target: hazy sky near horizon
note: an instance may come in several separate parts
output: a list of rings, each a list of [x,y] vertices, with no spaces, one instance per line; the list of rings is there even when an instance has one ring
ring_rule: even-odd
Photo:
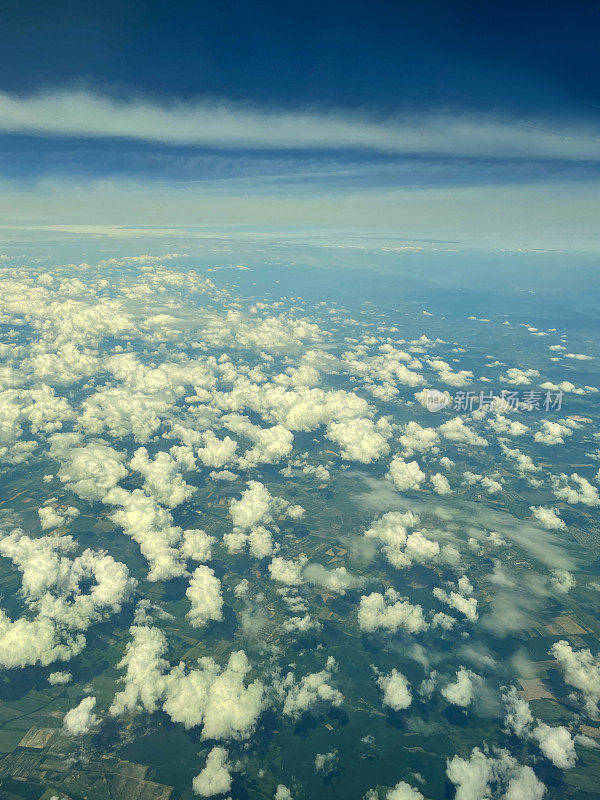
[[[5,44],[0,55],[0,223],[5,229],[54,225],[162,227],[228,225],[380,229],[411,237],[450,237],[461,247],[514,247],[584,251],[595,250],[600,177],[599,55],[596,41],[600,12],[593,3],[503,4],[464,2],[385,3],[189,2],[74,3],[62,2],[5,3],[0,13]]]

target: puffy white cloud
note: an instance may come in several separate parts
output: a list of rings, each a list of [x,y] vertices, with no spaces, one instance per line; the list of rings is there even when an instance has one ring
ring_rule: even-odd
[[[302,469],[303,475],[314,475],[317,481],[326,482],[330,480],[330,472],[328,468],[320,464],[314,465],[306,464]]]
[[[263,428],[252,423],[247,417],[237,414],[231,414],[222,417],[222,423],[233,432],[244,436],[254,443],[253,447],[247,450],[245,454],[239,458],[239,464],[241,468],[249,468],[261,463],[273,464],[277,463],[291,452],[293,445],[293,435],[290,430],[279,424],[268,428]]]
[[[488,442],[469,427],[460,416],[456,416],[439,426],[438,433],[446,439],[452,442],[474,446],[486,447]]]
[[[421,792],[404,781],[400,781],[396,786],[386,792],[386,800],[424,800],[424,797]]]
[[[249,536],[247,532],[237,529],[232,532],[224,534],[223,543],[228,553],[232,554],[244,552],[247,545]]]
[[[4,611],[0,609],[0,645],[1,649],[0,662],[4,668],[15,668],[38,663],[45,666],[58,660],[69,660],[83,650],[85,646],[85,637],[79,633],[70,635],[59,630],[53,620],[38,617],[32,620],[28,620],[22,617],[14,621],[10,620]]]
[[[381,384],[366,383],[365,388],[376,398],[384,402],[388,402],[394,399],[399,394],[399,390],[392,384],[388,382]],[[404,367],[402,368],[405,369],[407,374],[416,375],[416,373],[412,373]],[[417,381],[417,385],[421,381]]]
[[[205,566],[198,566],[193,573],[186,594],[191,603],[191,607],[187,615],[193,627],[203,627],[211,620],[218,621],[222,620],[222,611],[223,601],[221,593],[221,585],[213,570]]]
[[[291,519],[297,520],[304,518],[305,512],[304,508],[299,505],[288,505],[285,511],[286,515]]]
[[[50,433],[61,429],[64,422],[69,421],[75,418],[75,414],[66,398],[55,395],[54,389],[42,383],[41,385],[21,392],[19,396],[22,403],[22,417],[28,419],[32,433]]]
[[[133,392],[128,388],[122,387],[103,388],[87,398],[82,405],[82,413],[78,418],[78,424],[87,434],[98,435],[106,431],[112,438],[119,439],[131,436],[141,444],[148,442],[161,426],[163,420],[171,413],[172,403],[169,399],[155,395]]]
[[[384,551],[391,563],[397,562],[402,566],[406,566],[406,558],[403,553],[407,538],[409,528],[415,528],[419,523],[419,518],[413,513],[387,512],[379,519],[374,521],[364,534],[366,538],[377,540],[382,543]]]
[[[198,448],[197,453],[202,463],[206,466],[213,467],[219,469],[231,464],[236,460],[237,442],[228,435],[220,439],[210,430],[202,433],[203,446]]]
[[[163,633],[157,628],[146,626],[133,626],[130,630],[133,639],[127,644],[124,656],[118,664],[118,669],[126,668],[125,688],[116,694],[110,708],[110,713],[115,716],[144,709],[150,713],[156,710],[164,692],[165,684],[163,674],[168,662],[164,659],[167,649],[167,642]]]
[[[551,573],[551,584],[553,589],[560,594],[566,594],[574,587],[576,582],[574,577],[568,570],[560,569],[554,569]]]
[[[76,362],[79,349],[95,346],[105,336],[116,336],[120,334],[130,334],[134,329],[130,319],[123,311],[119,301],[96,297],[93,289],[78,279],[63,279],[56,290],[23,281],[13,283],[12,288],[5,283],[5,301],[2,309],[9,313],[23,314],[36,332],[38,338],[36,352],[43,352],[45,348],[50,348],[61,356],[65,353],[64,362],[58,358],[58,372],[64,372],[63,382],[68,384],[72,380],[68,369],[71,358]],[[94,363],[85,374],[92,374],[97,370]],[[87,295],[86,299],[72,299],[76,296]]]
[[[343,363],[349,373],[361,377],[364,382],[365,388],[375,396],[384,401],[392,399],[398,394],[397,384],[401,384],[414,387],[424,383],[424,378],[417,370],[422,370],[422,364],[407,352],[398,349],[389,344],[384,344],[379,349],[379,355],[365,356],[360,347],[343,355]]]
[[[506,709],[505,722],[507,729],[522,739],[535,741],[544,755],[556,766],[562,769],[574,767],[577,758],[574,743],[570,733],[565,727],[559,726],[552,727],[538,720],[534,727],[534,719],[528,703],[517,695],[515,688],[511,687],[503,696]]]
[[[517,448],[512,449],[501,443],[501,447],[503,452],[507,457],[512,459],[516,462],[518,470],[522,475],[531,472],[539,471],[540,468],[534,463],[531,457],[521,451]]]
[[[51,672],[48,676],[48,682],[52,685],[65,685],[71,682],[72,678],[71,673],[64,671],[57,671]]]
[[[174,526],[171,514],[140,488],[129,492],[119,487],[115,487],[103,497],[103,501],[118,508],[110,514],[110,519],[122,528],[125,534],[138,543],[141,552],[149,564],[148,580],[153,581],[165,580],[183,575],[185,571],[181,549],[183,532],[180,527]]]
[[[468,485],[473,485],[480,483],[483,488],[485,488],[488,493],[495,494],[502,491],[502,482],[490,476],[482,476],[466,470],[463,474],[464,482]]]
[[[169,513],[190,495],[182,476],[198,462],[211,469],[235,468],[241,449],[243,468],[284,458],[311,480],[325,480],[323,473],[304,471],[313,455],[291,453],[294,431],[320,431],[309,436],[296,436],[303,449],[325,437],[338,443],[344,457],[370,462],[386,451],[392,439],[388,420],[377,421],[377,408],[354,392],[316,388],[321,372],[329,372],[337,386],[345,379],[344,369],[360,379],[351,383],[383,399],[395,396],[399,385],[423,385],[422,366],[411,351],[421,352],[435,343],[413,342],[406,354],[397,350],[383,324],[358,330],[356,361],[379,346],[375,359],[365,372],[331,357],[325,364],[316,357],[298,361],[298,350],[278,351],[274,360],[251,354],[246,364],[238,352],[216,359],[209,339],[254,348],[261,339],[277,350],[284,340],[326,336],[307,320],[271,319],[265,325],[260,307],[250,320],[235,311],[221,326],[222,311],[209,303],[197,320],[183,295],[183,276],[172,275],[173,284],[151,270],[132,281],[117,274],[108,291],[123,291],[128,314],[114,305],[111,312],[127,319],[103,321],[109,307],[89,316],[100,292],[99,282],[71,280],[72,266],[53,282],[40,284],[44,291],[82,292],[88,299],[48,311],[48,337],[43,307],[37,313],[40,349],[22,352],[42,354],[73,335],[72,372],[94,377],[76,393],[86,401],[80,422],[75,419],[76,409],[49,389],[35,394],[27,388],[33,362],[15,371],[19,394],[13,398],[19,412],[7,426],[51,434],[68,420],[79,433],[49,442],[60,463],[59,480],[88,501],[103,501],[112,520],[137,542],[149,565],[151,581],[185,575],[210,558],[215,540],[201,531],[180,529],[189,513]],[[168,662],[165,638],[157,631],[127,650],[123,663],[124,680],[112,710],[160,709],[205,738],[244,739],[252,732],[265,702],[262,682],[249,683],[246,655],[175,665]],[[57,548],[54,560],[36,557],[40,570],[28,570],[21,601],[27,606],[24,617],[14,623],[4,614],[2,653],[15,664],[24,657],[16,643],[26,640],[36,664],[70,656],[84,646],[85,626],[112,614],[108,579],[97,580],[90,562],[77,562],[82,575],[79,588],[67,595],[50,580],[54,573],[70,587],[73,555]],[[271,577],[342,593],[361,583],[343,567],[313,565],[278,551],[277,518],[298,519],[303,512],[265,489],[248,498],[239,494],[251,485],[239,488],[231,510],[233,529],[222,541],[242,540],[254,558],[271,558]],[[370,604],[374,595],[363,598],[357,610],[361,627],[374,630],[423,630],[429,625],[450,626],[454,619],[440,612],[426,612],[392,590]],[[403,565],[444,560],[443,546],[425,537],[453,536],[447,532],[426,533],[407,523],[395,538],[373,537]],[[221,589],[213,572],[206,567],[193,573],[187,598],[200,625],[222,613]],[[287,590],[280,604],[286,612],[281,628],[293,634],[318,629],[300,592]],[[401,431],[402,454],[436,452],[443,433],[411,423]],[[153,617],[162,625],[160,607],[138,604],[137,627],[148,630]],[[85,439],[84,434],[127,437],[124,445]],[[432,475],[430,487],[446,490],[444,475]],[[117,329],[125,336],[120,342],[100,340]],[[258,593],[254,602],[266,620],[265,599]],[[223,303],[236,309],[239,300],[223,293]],[[285,584],[271,585],[266,594],[286,591]],[[456,592],[467,604],[475,601],[460,588]],[[336,699],[336,682],[331,678],[325,681]],[[187,358],[190,347],[202,353],[199,359]],[[143,482],[143,489],[131,490],[131,480]],[[93,600],[74,603],[75,597],[93,595]],[[173,447],[157,454],[166,438]],[[106,357],[109,348],[128,352]],[[141,474],[127,477],[129,464]],[[132,438],[147,446],[130,447]],[[53,512],[65,518],[62,504]],[[447,373],[456,368],[437,363]],[[108,563],[104,569],[118,580]],[[250,599],[235,605],[251,607]],[[205,325],[207,338],[196,328]],[[34,368],[44,369],[40,358]]]
[[[428,359],[428,363],[438,374],[439,378],[442,382],[452,386],[460,387],[473,383],[473,375],[472,371],[465,370],[461,370],[454,372],[451,366],[446,362],[441,359]]]
[[[434,627],[438,627],[444,630],[452,630],[454,627],[457,621],[455,618],[442,612],[435,612],[431,617],[431,623]]]
[[[368,403],[353,392],[348,392],[343,390],[329,391],[318,388],[299,387],[292,389],[272,384],[265,384],[260,387],[241,378],[233,384],[231,391],[224,393],[213,393],[213,403],[220,408],[235,410],[247,408],[257,413],[267,422],[282,425],[290,431],[311,431],[329,423],[371,416],[372,411]]]
[[[289,367],[282,373],[278,375],[274,378],[274,382],[280,385],[299,386],[318,386],[321,376],[318,370],[314,366],[304,362],[305,356],[299,366],[295,368]],[[316,351],[309,351],[315,354]]]
[[[72,736],[82,735],[88,732],[97,720],[97,716],[93,712],[96,702],[96,697],[86,697],[75,707],[69,710],[65,715],[63,719],[63,727],[66,733]]]
[[[537,742],[543,754],[556,766],[561,769],[571,768],[575,766],[576,758],[576,754],[573,740],[569,731],[564,727],[560,726],[552,727],[543,722],[539,722],[532,732],[532,736]]]
[[[540,373],[534,369],[508,368],[505,376],[500,376],[500,381],[506,383],[517,386],[520,385],[527,385],[531,384],[531,377],[539,377]]]
[[[340,446],[342,459],[356,461],[367,464],[377,460],[389,452],[389,446],[387,442],[392,432],[390,424],[382,418],[376,423],[366,418],[358,418],[339,422],[332,422],[327,426],[326,437]]]
[[[229,511],[234,527],[243,530],[252,529],[261,525],[265,526],[272,523],[276,514],[285,514],[294,519],[302,518],[303,510],[300,506],[293,506],[289,504],[282,498],[273,496],[263,484],[257,481],[248,481],[247,488],[239,499],[230,500]]]
[[[254,558],[260,559],[272,556],[279,550],[279,544],[274,542],[270,531],[263,526],[258,526],[247,532],[236,528],[233,532],[225,534],[223,538],[223,543],[229,553],[236,553],[243,552],[248,545],[250,553]]]
[[[371,633],[377,630],[384,630],[393,634],[402,628],[410,633],[418,633],[426,629],[428,625],[424,618],[422,606],[412,605],[396,591],[390,587],[384,594],[374,593],[361,597],[358,613],[359,628],[366,633]]]
[[[504,702],[506,711],[505,722],[506,728],[520,738],[524,738],[528,735],[533,718],[529,704],[518,696],[516,689],[510,686],[510,689],[503,694],[502,698]]]
[[[223,345],[235,341],[239,346],[268,351],[301,344],[306,341],[318,342],[324,337],[317,324],[311,322],[305,318],[291,316],[284,314],[278,316],[266,317],[259,320],[245,317],[239,310],[229,310],[225,318],[221,317],[215,320],[206,328],[202,332],[202,338],[215,345]]]
[[[107,359],[106,366],[112,374],[134,397],[136,404],[138,400],[156,401],[168,403],[165,410],[168,414],[168,405],[172,400],[185,394],[185,387],[193,385],[197,392],[206,387],[211,387],[215,385],[214,363],[203,359],[197,360],[179,357],[176,361],[163,360],[159,365],[145,365],[133,353],[121,353]],[[172,336],[167,324],[173,319],[165,315],[156,315],[152,317],[144,317],[141,324],[150,331],[149,340],[154,350],[158,339],[169,340]]]
[[[448,702],[456,706],[465,707],[469,706],[472,702],[477,685],[481,679],[478,675],[462,666],[457,670],[455,681],[448,684],[442,688],[441,693]]]
[[[329,683],[337,667],[336,662],[332,657],[328,657],[325,669],[317,673],[311,673],[304,676],[298,681],[292,672],[288,672],[278,688],[280,693],[283,697],[283,714],[296,720],[319,703],[328,703],[338,708],[344,701],[343,694]]]
[[[250,588],[250,585],[247,579],[243,579],[235,585],[234,589],[234,593],[236,597],[241,598],[247,596]]]
[[[496,414],[495,418],[487,420],[487,425],[498,434],[504,434],[512,436],[520,436],[525,434],[529,429],[526,425],[516,420],[511,420],[501,414]]]
[[[530,767],[521,765],[505,750],[498,751],[496,756],[487,755],[477,747],[472,750],[470,758],[466,760],[455,755],[447,764],[446,774],[456,789],[455,800],[542,800],[546,792],[546,787],[539,781]]]
[[[80,512],[76,507],[68,507],[61,514],[53,506],[45,506],[38,509],[38,514],[42,530],[46,530],[59,527],[78,516]]]
[[[403,432],[399,439],[403,449],[403,455],[408,458],[415,452],[430,451],[434,453],[439,452],[439,434],[435,428],[421,427],[416,421],[410,421],[404,427]]]
[[[4,464],[14,464],[25,463],[38,444],[34,441],[19,441],[23,433],[21,425],[25,420],[21,393],[12,389],[0,391],[0,457]]]
[[[455,549],[450,545],[446,545],[441,548],[437,542],[427,539],[421,532],[417,531],[410,534],[407,538],[404,554],[409,564],[416,563],[424,564],[430,561],[439,559],[449,562],[454,561]]]
[[[57,476],[70,489],[81,498],[92,501],[103,499],[110,489],[116,486],[119,481],[127,475],[127,470],[124,465],[125,455],[102,443],[95,442],[80,446],[80,437],[76,434],[55,434],[49,440],[51,444],[50,455],[62,463]]]
[[[295,614],[306,612],[308,611],[309,606],[306,600],[299,595],[296,588],[282,587],[277,589],[277,593],[281,598],[291,612]]]
[[[243,529],[253,528],[259,524],[272,522],[273,516],[274,499],[265,486],[257,481],[250,481],[247,488],[243,493],[241,498],[230,502],[229,511],[235,527]]]
[[[175,462],[182,471],[195,471],[196,467],[197,466],[193,448],[187,445],[174,445],[169,448],[169,453]],[[163,438],[167,438],[164,435]]]
[[[540,388],[547,391],[556,392],[571,393],[579,395],[584,395],[589,392],[596,392],[597,390],[593,387],[577,387],[571,382],[567,381],[563,381],[557,384],[548,381],[540,384]]]
[[[228,753],[226,749],[222,747],[216,746],[209,753],[207,757],[205,766],[201,772],[194,777],[192,786],[194,793],[204,797],[210,797],[228,792],[232,785],[231,766],[228,760]]]
[[[541,420],[541,429],[534,434],[534,440],[539,443],[546,445],[553,445],[564,444],[565,438],[572,436],[572,429],[566,425],[560,423],[547,420]]]
[[[247,536],[250,554],[254,557],[258,559],[266,558],[271,556],[279,550],[279,545],[273,542],[271,532],[262,526],[259,526],[251,530]]]
[[[569,642],[562,640],[552,646],[551,653],[558,663],[566,683],[578,690],[582,695],[588,714],[593,717],[597,716],[600,699],[600,657],[592,655],[591,651],[587,648],[577,651],[573,650]]]
[[[231,654],[226,668],[222,671],[211,658],[203,658],[199,660],[200,669],[185,674],[181,666],[175,668],[167,678],[166,700],[163,707],[175,722],[183,722],[186,728],[202,724],[202,738],[222,740],[231,739],[246,739],[253,733],[259,716],[263,709],[264,686],[258,679],[246,686],[244,682],[251,667],[243,650]]]
[[[21,593],[27,608],[27,614],[13,621],[0,609],[0,664],[11,669],[37,663],[47,665],[57,660],[68,660],[82,651],[86,643],[84,633],[93,624],[120,612],[122,605],[128,598],[136,582],[129,578],[127,567],[102,551],[87,550],[71,560],[66,554],[75,549],[75,542],[68,536],[50,536],[33,539],[18,529],[0,539],[0,554],[13,562],[22,574]]]
[[[469,590],[470,583],[466,583],[459,578],[458,591],[451,590],[449,593],[436,586],[433,590],[433,594],[437,599],[455,609],[461,613],[471,622],[475,622],[478,618],[476,598],[464,596],[471,593],[472,589]]]
[[[573,472],[570,477],[571,482],[575,484],[577,489],[569,485],[569,476],[562,474],[559,476],[553,476],[553,493],[559,499],[571,504],[575,504],[580,503],[589,506],[595,506],[600,505],[600,500],[598,488],[594,486],[585,478]]]
[[[546,787],[537,777],[531,768],[527,766],[516,766],[516,763],[513,767],[516,772],[509,778],[505,793],[505,800],[540,800],[546,794]]]
[[[379,519],[374,521],[371,526],[364,534],[366,538],[378,541],[382,544],[382,549],[390,564],[399,569],[410,567],[414,563],[425,563],[438,560],[453,562],[455,553],[454,548],[448,544],[441,548],[437,542],[428,539],[419,531],[408,532],[408,528],[415,528],[419,523],[419,519],[412,513],[388,512]]]
[[[303,570],[307,562],[306,556],[302,556],[294,561],[278,557],[273,558],[268,568],[272,580],[291,586],[304,583]]]
[[[410,691],[409,684],[405,676],[394,668],[389,674],[379,676],[377,682],[383,693],[383,704],[397,711],[408,708],[412,701],[412,695]]]
[[[542,507],[529,506],[534,518],[541,523],[543,527],[549,530],[556,530],[565,529],[566,525],[554,509]]]
[[[68,385],[95,374],[99,368],[99,361],[94,351],[87,348],[78,347],[72,342],[66,342],[56,347],[55,352],[43,352],[32,355],[27,363],[37,379],[51,384]]]
[[[417,490],[426,478],[425,474],[420,468],[416,461],[407,462],[402,458],[397,456],[392,459],[389,468],[389,475],[395,487],[399,491],[413,491]]]
[[[292,617],[284,621],[283,626],[283,630],[288,633],[308,633],[312,631],[318,631],[322,629],[321,623],[317,620],[312,619],[308,613],[302,617]]]
[[[221,470],[219,471],[211,471],[209,474],[210,479],[215,481],[234,482],[238,480],[239,476],[229,470]]]
[[[144,489],[160,503],[170,508],[178,506],[190,498],[196,489],[186,484],[181,475],[177,461],[168,453],[161,451],[153,459],[149,458],[147,449],[142,447],[137,450],[130,462],[130,467],[143,475],[145,482]]]
[[[184,532],[181,550],[182,555],[185,559],[189,559],[200,562],[209,561],[212,556],[212,547],[216,538],[205,533],[205,531],[197,529],[189,529]]]
[[[436,493],[443,496],[450,495],[452,491],[447,477],[440,473],[436,473],[431,476],[430,480]]]
[[[199,658],[198,668],[187,671],[183,662],[166,672],[169,666],[165,658],[167,643],[164,634],[158,629],[146,626],[132,626],[132,640],[127,646],[125,654],[118,666],[126,669],[124,689],[116,695],[110,709],[113,716],[140,710],[152,712],[161,707],[176,722],[180,722],[187,728],[202,726],[202,739],[247,739],[255,729],[258,718],[264,707],[264,686],[258,679],[246,686],[245,680],[250,668],[245,652],[239,651],[231,653],[227,666],[223,669],[210,657]]]
[[[289,789],[283,784],[279,784],[276,788],[274,795],[274,800],[292,800],[292,795]]]
[[[359,576],[354,575],[347,571],[346,567],[339,567],[329,570],[320,564],[310,564],[304,568],[304,576],[307,581],[325,590],[336,594],[343,595],[350,589],[358,587],[364,583],[364,579]]]

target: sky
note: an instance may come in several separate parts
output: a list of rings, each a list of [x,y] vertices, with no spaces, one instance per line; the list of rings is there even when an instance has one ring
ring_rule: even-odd
[[[0,55],[0,223],[5,231],[65,226],[133,226],[169,229],[237,225],[294,229],[310,226],[344,230],[376,230],[407,238],[450,238],[461,247],[595,252],[600,170],[599,7],[596,3],[428,2],[133,2],[124,3],[56,2],[5,2],[0,11],[4,42]]]

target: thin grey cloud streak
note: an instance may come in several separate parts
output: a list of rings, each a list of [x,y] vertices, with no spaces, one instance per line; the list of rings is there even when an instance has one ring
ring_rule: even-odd
[[[174,145],[192,145],[225,149],[338,150],[356,149],[381,153],[416,155],[440,155],[460,157],[550,159],[600,161],[600,138],[597,131],[575,126],[570,129],[558,127],[550,121],[508,119],[499,117],[443,112],[381,119],[365,114],[338,112],[262,110],[224,102],[203,100],[193,102],[175,101],[161,103],[133,96],[121,99],[79,90],[60,90],[23,97],[0,92],[0,132],[45,136],[88,138],[127,138]]]
[[[182,226],[231,225],[301,227],[389,230],[410,239],[426,237],[454,242],[451,248],[470,246],[598,251],[597,216],[600,188],[597,183],[573,183],[425,189],[365,192],[361,190],[340,195],[322,193],[299,195],[287,191],[258,195],[246,192],[220,193],[208,190],[201,184],[190,184],[124,180],[79,181],[46,179],[29,186],[0,180],[0,218],[4,226],[98,226],[104,228],[166,228],[180,236]]]

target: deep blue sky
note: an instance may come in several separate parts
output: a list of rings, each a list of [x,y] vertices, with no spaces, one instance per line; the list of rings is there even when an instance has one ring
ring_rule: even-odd
[[[401,107],[448,105],[461,108],[555,113],[596,116],[600,110],[600,3],[594,2],[512,2],[505,0],[392,1],[346,2],[217,0],[209,2],[143,2],[139,0],[91,2],[84,0],[6,0],[1,4],[2,46],[0,53],[0,86],[7,91],[23,91],[83,81],[113,91],[135,89],[163,97],[205,94],[290,106],[302,103],[348,107],[367,106],[391,112]]]
[[[375,225],[397,233],[465,241],[480,235],[498,245],[588,247],[596,230],[593,204],[600,199],[600,2],[426,1],[271,2],[219,0],[214,2],[5,0],[0,5],[0,225],[83,224],[177,225],[218,224]]]

